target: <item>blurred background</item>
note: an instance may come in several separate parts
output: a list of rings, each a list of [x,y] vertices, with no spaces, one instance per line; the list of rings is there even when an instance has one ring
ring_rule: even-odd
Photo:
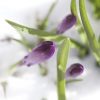
[[[0,0],[0,100],[53,100],[57,100],[56,85],[56,52],[54,55],[47,63],[47,66],[43,69],[37,65],[30,67],[29,68],[25,66],[21,67],[17,66],[11,69],[10,69],[13,64],[15,64],[27,54],[27,51],[25,47],[19,43],[15,41],[10,41],[8,37],[16,38],[17,39],[21,39],[21,37],[19,33],[9,25],[6,23],[5,19],[8,19],[18,23],[32,28],[36,28],[37,30],[37,25],[39,21],[43,20],[44,18],[47,14],[51,6],[54,2],[57,2],[54,0]],[[78,77],[83,79],[83,80],[79,82],[75,82],[67,84],[66,85],[67,94],[68,100],[89,100],[100,99],[100,78],[99,80],[100,72],[100,68],[96,67],[94,59],[95,58],[91,55],[90,55],[83,59],[81,59],[77,56],[78,52],[74,49],[72,49],[70,55],[68,63],[68,66],[74,62],[78,62],[83,64],[85,68],[85,71],[82,76]],[[71,13],[70,10],[70,4],[71,0],[58,0],[58,1],[51,14],[50,14],[46,31],[48,31],[52,30],[57,27],[57,25],[66,15]],[[89,19],[97,37],[99,37],[100,35],[100,0],[85,0],[86,2],[86,6]],[[80,38],[78,33],[75,29],[75,27],[74,27],[64,33],[66,34],[65,35],[78,40],[80,42]],[[26,32],[25,37],[25,38],[30,41],[31,44],[37,43],[37,38],[30,35],[29,36]],[[46,73],[44,75],[44,69]],[[77,7],[78,5],[78,0],[77,1]]]

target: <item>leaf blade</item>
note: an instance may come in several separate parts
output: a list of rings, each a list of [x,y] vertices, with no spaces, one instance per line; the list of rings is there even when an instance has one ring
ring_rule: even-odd
[[[48,32],[41,30],[39,30],[31,28],[21,25],[9,20],[7,20],[5,21],[9,24],[19,32],[22,33],[28,33],[32,35],[35,35],[41,38],[48,40],[60,41],[65,38],[64,36],[55,34],[55,33]]]

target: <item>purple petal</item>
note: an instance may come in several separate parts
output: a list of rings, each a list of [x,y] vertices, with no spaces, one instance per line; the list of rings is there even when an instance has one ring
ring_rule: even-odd
[[[72,64],[67,70],[66,73],[66,77],[76,77],[82,74],[84,70],[84,68],[81,64],[77,63],[74,63],[76,64]]]
[[[38,46],[31,51],[33,52],[31,52],[27,55],[26,55],[22,61],[23,64],[28,66],[32,66],[31,65],[40,63],[48,59],[54,54],[55,50],[55,44],[51,41],[45,41],[40,44],[38,45],[40,46]]]
[[[66,16],[58,26],[57,28],[57,32],[55,33],[60,34],[61,34],[65,32],[67,30],[71,28],[76,22],[76,18],[73,14],[69,14],[71,15]]]

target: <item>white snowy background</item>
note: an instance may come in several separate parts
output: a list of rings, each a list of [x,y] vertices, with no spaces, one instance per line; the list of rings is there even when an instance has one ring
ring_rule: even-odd
[[[16,68],[16,75],[13,76],[7,73],[7,68],[8,70],[9,66],[21,59],[26,53],[25,48],[18,43],[14,42],[10,43],[4,42],[0,42],[0,83],[1,83],[5,81],[7,82],[6,91],[6,96],[5,98],[4,91],[4,90],[1,84],[0,86],[0,100],[57,100],[56,85],[55,80],[56,82],[56,52],[55,55],[48,61],[48,65],[47,67],[48,71],[48,75],[46,76],[41,76],[39,68],[37,65],[35,65],[29,68],[25,66]],[[0,0],[0,39],[2,39],[6,37],[6,36],[10,36],[15,37],[19,39],[20,37],[16,31],[15,29],[14,29],[9,25],[5,22],[5,18],[27,26],[34,28],[36,28],[36,18],[37,16],[42,19],[46,14],[51,4],[55,1],[53,0]],[[84,59],[80,60],[77,56],[75,50],[71,50],[71,52],[70,57],[68,62],[68,66],[73,63],[75,62],[79,62],[83,64],[85,68],[85,70],[84,75],[80,77],[83,78],[83,81],[69,84],[66,85],[66,89],[67,91],[66,93],[68,100],[99,100],[100,98],[100,68],[99,68],[95,66],[95,62],[93,56],[89,56]],[[70,13],[70,1],[72,0],[59,0],[59,1],[57,5],[52,13],[50,18],[49,21],[50,26],[51,24],[60,22],[64,16]],[[97,37],[100,33],[100,28],[99,30],[100,25],[100,21],[98,21],[94,20],[92,13],[92,7],[87,0],[86,1],[86,5],[88,13],[89,18],[92,24],[92,25]],[[80,38],[77,32],[76,30],[75,32],[75,27],[72,28],[65,33],[66,35],[74,38],[80,40]]]

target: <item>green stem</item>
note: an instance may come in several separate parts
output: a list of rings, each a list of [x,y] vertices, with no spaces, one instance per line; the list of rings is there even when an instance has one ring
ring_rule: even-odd
[[[71,11],[77,18],[77,20],[76,27],[80,35],[82,42],[87,45],[87,35],[86,37],[85,31],[82,24],[81,25],[81,21],[80,21],[78,13],[76,4],[76,0],[71,0]]]
[[[66,86],[65,87],[66,83],[65,85],[66,81],[65,80],[65,74],[61,69],[60,70],[58,66],[57,69],[57,79],[58,77],[57,82],[57,87],[58,91],[57,89],[58,93],[58,100],[66,100],[65,90]]]
[[[79,6],[81,18],[84,28],[86,32],[86,33],[89,43],[90,46],[97,61],[98,62],[100,63],[100,46],[98,41],[96,37],[95,36],[93,29],[91,26],[89,21],[88,18],[86,11],[85,4],[84,0],[79,0]]]
[[[44,63],[40,63],[39,66],[40,70],[40,74],[43,76],[46,76],[48,74],[48,70],[47,67],[46,62],[42,62]]]
[[[66,67],[68,59],[68,57],[70,46],[70,41],[67,37],[65,40],[63,40],[62,44],[61,42],[59,49],[58,47],[57,60],[57,88],[58,96],[58,100],[66,100],[66,84],[65,75]]]
[[[89,54],[89,48],[86,46],[80,43],[73,39],[70,39],[71,43],[71,46],[77,48],[79,53],[79,57],[82,58],[87,55]]]
[[[9,75],[10,73],[10,75],[14,73],[15,72],[17,67],[15,67],[21,63],[21,60],[17,62],[10,66],[10,68],[5,72]]]
[[[29,50],[30,50],[30,46],[28,42],[27,43],[23,40],[19,40],[11,37],[11,40],[15,41],[21,44],[27,48]]]
[[[76,82],[80,82],[84,79],[69,79],[71,80],[67,80],[66,83],[67,84],[73,83]]]

